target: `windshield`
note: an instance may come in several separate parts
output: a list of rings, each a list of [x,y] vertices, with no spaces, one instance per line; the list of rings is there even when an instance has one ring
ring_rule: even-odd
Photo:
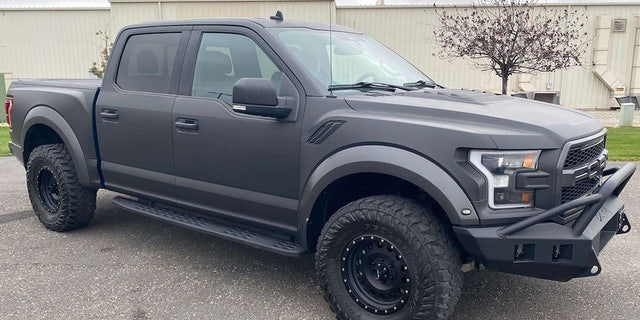
[[[362,82],[375,83],[381,83],[399,86],[409,83],[414,83],[422,81],[429,83],[434,82],[404,59],[377,41],[365,35],[342,32],[331,32],[331,42],[329,31],[301,29],[271,29],[270,32],[282,43],[313,77],[319,81],[324,88],[329,88],[329,86],[354,84]]]

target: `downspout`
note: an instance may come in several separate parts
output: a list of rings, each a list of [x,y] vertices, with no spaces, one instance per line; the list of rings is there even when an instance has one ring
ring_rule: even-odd
[[[635,15],[634,17],[633,34],[634,32],[633,41],[633,45],[632,56],[630,60],[631,69],[630,76],[628,84],[629,84],[628,95],[636,95],[640,94],[640,80],[635,79],[640,79],[637,75],[640,70],[640,60],[637,59],[640,58],[640,42],[638,39],[638,29],[640,29],[640,15]],[[636,61],[639,61],[637,64]]]

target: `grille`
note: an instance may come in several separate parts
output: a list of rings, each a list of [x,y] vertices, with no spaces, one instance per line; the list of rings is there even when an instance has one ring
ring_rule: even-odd
[[[603,152],[605,145],[604,138],[600,137],[596,139],[586,143],[585,145],[579,145],[571,147],[564,163],[564,169],[573,168],[582,165],[586,164],[594,160]]]
[[[600,136],[593,139],[571,146],[564,161],[563,169],[571,172],[575,172],[575,170],[583,170],[581,167],[588,166],[601,156],[605,148],[605,136]],[[598,187],[600,181],[600,177],[594,178],[589,178],[587,177],[575,182],[573,186],[561,188],[561,197],[560,202],[565,203],[574,200],[591,193]]]
[[[575,184],[575,186],[571,187],[562,187],[561,203],[565,203],[572,200],[577,199],[581,197],[586,194],[591,193],[597,186],[599,182],[599,179],[583,179]]]

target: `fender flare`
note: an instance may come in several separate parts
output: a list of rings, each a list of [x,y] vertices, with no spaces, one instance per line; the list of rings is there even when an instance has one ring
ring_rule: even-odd
[[[455,180],[445,171],[427,158],[406,150],[388,146],[374,145],[366,145],[348,148],[331,155],[317,166],[305,183],[301,197],[301,203],[298,222],[299,238],[303,246],[307,247],[308,243],[307,234],[308,222],[315,203],[323,190],[336,180],[352,174],[369,172],[386,174],[412,183],[433,197],[444,210],[453,225],[471,225],[479,223],[479,219],[474,207],[464,192]],[[471,215],[460,215],[461,209],[471,209]]]
[[[28,161],[24,153],[26,152],[25,143],[26,136],[30,129],[35,125],[45,125],[55,131],[62,140],[70,153],[76,170],[79,181],[83,186],[91,186],[89,174],[85,156],[80,144],[72,128],[64,118],[52,108],[41,105],[30,109],[24,119],[21,140],[23,148],[23,157],[25,165]]]

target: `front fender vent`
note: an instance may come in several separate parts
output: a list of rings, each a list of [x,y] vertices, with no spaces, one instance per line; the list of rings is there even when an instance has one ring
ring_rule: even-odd
[[[342,125],[347,121],[340,120],[330,120],[321,125],[312,135],[308,138],[307,143],[314,144],[320,144],[325,140],[332,134]]]

